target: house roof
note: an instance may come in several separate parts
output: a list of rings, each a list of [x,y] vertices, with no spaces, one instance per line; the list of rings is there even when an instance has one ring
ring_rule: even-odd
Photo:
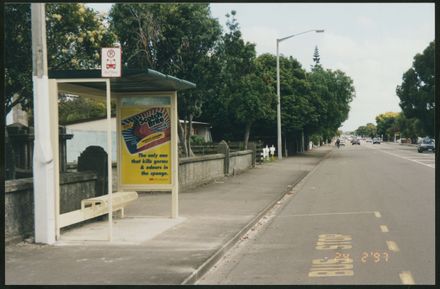
[[[194,83],[161,73],[151,69],[122,69],[122,77],[118,78],[110,78],[111,88],[112,92],[135,92],[158,91],[175,91],[184,90],[197,87]],[[49,71],[47,76],[51,79],[69,79],[92,78],[101,78],[101,70],[95,69],[97,70],[67,70]],[[105,90],[105,82],[83,82],[80,86],[87,87],[101,90]]]

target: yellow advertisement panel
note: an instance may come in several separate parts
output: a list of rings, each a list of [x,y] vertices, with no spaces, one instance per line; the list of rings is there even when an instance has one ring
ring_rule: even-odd
[[[125,107],[121,107],[121,132],[122,136],[121,155],[121,181],[123,185],[163,184],[171,184],[171,130],[170,109],[163,107],[143,108]]]

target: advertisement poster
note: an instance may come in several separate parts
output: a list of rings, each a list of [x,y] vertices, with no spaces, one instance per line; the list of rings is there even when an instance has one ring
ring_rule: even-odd
[[[145,108],[121,107],[121,131],[122,135],[121,158],[121,180],[123,185],[162,184],[171,184],[171,130],[170,109],[162,107]]]

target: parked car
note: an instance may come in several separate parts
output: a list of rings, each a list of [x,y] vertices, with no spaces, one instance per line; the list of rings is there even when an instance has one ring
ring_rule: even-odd
[[[421,153],[425,151],[430,150],[434,152],[435,152],[435,140],[430,138],[424,138],[419,144],[417,148],[418,152]]]
[[[352,145],[360,145],[360,140],[356,138],[354,138],[351,142]]]
[[[373,138],[373,144],[380,144],[381,142],[380,138]]]

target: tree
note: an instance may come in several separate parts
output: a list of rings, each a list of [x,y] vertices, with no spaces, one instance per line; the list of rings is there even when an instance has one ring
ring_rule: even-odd
[[[396,93],[400,99],[400,106],[407,119],[415,118],[419,120],[423,133],[432,137],[434,135],[435,109],[435,79],[434,70],[435,44],[433,40],[424,51],[422,54],[417,54],[414,58],[413,64],[411,68],[403,74],[403,80],[401,85],[397,86]]]
[[[359,126],[355,131],[356,135],[363,136],[367,136],[367,130],[366,126]]]
[[[315,46],[315,51],[314,49],[313,57],[314,65],[311,65],[311,69],[314,70],[318,68],[322,68],[321,64],[320,63],[320,58],[319,51],[317,46]]]
[[[93,10],[79,3],[63,4],[51,3],[46,5],[46,27],[48,55],[48,70],[97,68],[100,64],[100,47],[112,45],[115,39],[114,35],[105,28],[104,19]],[[19,102],[25,110],[32,108],[33,93],[32,82],[32,68],[31,23],[30,4],[6,4],[5,9],[5,43],[9,43],[5,48],[5,113],[7,114]]]
[[[368,123],[364,126],[361,126],[355,131],[357,135],[366,136],[373,138],[374,137],[377,135],[377,131],[376,126],[372,123]]]
[[[227,30],[221,38],[215,56],[218,60],[220,70],[216,74],[216,81],[212,82],[213,92],[206,96],[206,100],[203,107],[202,119],[211,122],[214,134],[214,139],[219,140],[224,139],[235,140],[240,138],[243,139],[246,147],[250,136],[251,127],[261,121],[273,116],[274,111],[275,99],[274,89],[271,82],[268,84],[269,77],[265,67],[261,65],[256,58],[255,45],[243,40],[238,21],[235,17],[236,11],[232,11],[226,15],[227,17]]]
[[[143,3],[135,4],[114,4],[110,13],[111,21],[111,26],[120,39],[122,48],[125,56],[124,65],[130,68],[150,68],[168,74],[191,81],[197,84],[197,88],[179,93],[179,115],[189,122],[188,134],[185,134],[183,129],[179,122],[179,137],[187,155],[191,155],[190,145],[192,121],[194,117],[199,115],[206,95],[212,92],[210,81],[214,79],[215,64],[211,64],[214,59],[215,50],[221,34],[221,27],[217,20],[211,17],[210,13],[209,4],[192,4],[188,3],[158,4]]]
[[[400,113],[394,112],[387,112],[376,116],[377,132],[378,135],[383,135],[384,140],[385,140],[389,141],[399,129],[397,125],[397,118],[399,114]]]
[[[298,61],[291,57],[287,58],[282,56],[280,58],[280,86],[281,96],[282,130],[284,136],[289,136],[289,141],[298,139],[303,131],[307,141],[308,136],[319,135],[328,140],[332,138],[342,123],[347,118],[350,107],[349,105],[354,96],[354,88],[351,78],[346,75],[341,71],[324,70],[322,67],[318,66],[309,73],[305,72]],[[276,85],[276,56],[269,54],[263,54],[256,59],[260,70],[265,72],[263,79],[268,86],[275,91]],[[255,127],[262,133],[266,134],[273,134],[275,130],[272,120],[270,125],[263,121]]]
[[[244,149],[247,149],[251,127],[256,121],[268,118],[274,110],[271,105],[275,99],[273,92],[271,92],[269,88],[260,77],[255,74],[248,74],[240,79],[239,84],[240,90],[235,92],[232,96],[230,106],[233,111],[236,120],[245,126],[244,137]]]
[[[339,70],[333,71],[329,69],[324,69],[318,66],[307,75],[311,86],[311,100],[314,104],[319,115],[315,122],[310,125],[309,133],[318,132],[323,135],[324,138],[328,140],[335,135],[336,131],[347,118],[350,108],[350,103],[355,95],[355,91],[352,79],[343,72]]]
[[[235,17],[235,11],[231,11],[231,14],[226,15],[228,19],[226,24],[229,30],[223,37],[223,46],[222,55],[224,58],[224,63],[222,71],[223,81],[226,85],[221,92],[223,99],[226,99],[227,106],[235,122],[244,126],[244,148],[247,148],[251,127],[256,121],[270,117],[273,110],[272,105],[275,99],[274,91],[264,82],[265,70],[257,70],[255,44],[243,41],[239,25]]]
[[[106,117],[106,104],[105,100],[97,100],[85,97],[80,97],[73,95],[60,94],[59,99],[59,123],[64,125],[64,124],[75,121],[89,119],[102,117]],[[116,104],[112,102],[111,107],[111,112],[113,116],[116,112]]]
[[[5,115],[9,113],[15,105],[20,103],[25,110],[29,107],[32,96],[32,63],[31,32],[30,25],[31,21],[30,4],[9,4],[5,6],[4,31],[4,35],[5,43],[9,44],[4,46],[4,52],[5,78],[4,82],[5,108]]]
[[[400,112],[397,118],[397,124],[399,128],[401,138],[410,138],[414,144],[417,140],[417,136],[421,135],[422,130],[421,128],[421,124],[419,120],[415,118],[406,118],[405,114],[402,112]]]

